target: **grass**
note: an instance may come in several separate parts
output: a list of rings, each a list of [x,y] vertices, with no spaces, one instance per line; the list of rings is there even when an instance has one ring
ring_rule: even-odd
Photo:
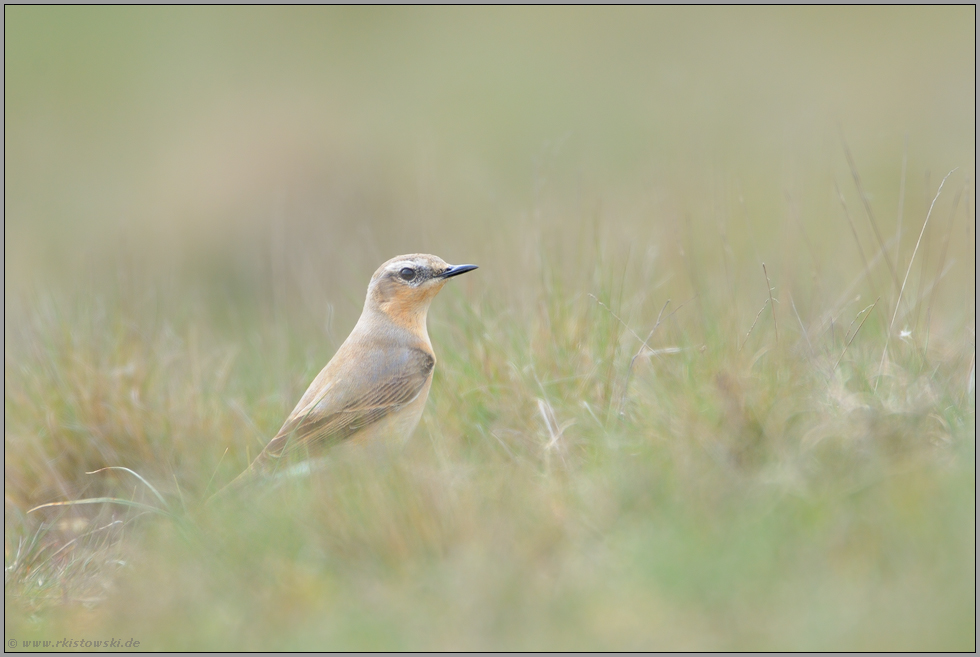
[[[437,302],[431,328],[440,360],[425,420],[411,443],[386,450],[336,449],[326,472],[211,509],[200,507],[205,496],[243,467],[317,366],[292,353],[281,368],[267,368],[263,349],[278,341],[306,343],[304,337],[278,334],[278,321],[259,326],[261,348],[247,348],[198,318],[179,328],[151,323],[118,307],[66,318],[34,311],[34,324],[19,339],[20,367],[7,368],[7,539],[8,636],[128,635],[167,649],[463,649],[971,649],[974,629],[974,403],[969,382],[972,338],[934,335],[928,352],[914,340],[896,340],[878,377],[888,318],[874,308],[841,310],[832,328],[825,315],[791,317],[777,286],[770,305],[761,270],[754,300],[765,304],[748,335],[714,319],[702,324],[694,302],[660,313],[640,292],[631,297],[618,287],[625,278],[595,254],[595,268],[571,282],[554,267],[537,272],[544,282],[521,313],[485,281],[447,290]],[[131,466],[163,492],[172,519],[111,505],[59,507],[24,513],[36,503],[104,495],[160,506],[150,489],[122,471],[83,475],[105,465]],[[283,381],[270,399],[267,381]],[[644,346],[637,337],[655,327]]]
[[[858,29],[875,15],[811,11],[807,27],[785,13],[662,15],[528,12],[516,33],[505,14],[406,13],[393,23],[370,14],[314,12],[298,24],[276,13],[238,14],[233,31],[209,13],[192,20],[205,38],[165,11],[157,28],[135,13],[116,16],[149,44],[128,60],[132,42],[106,37],[95,51],[63,21],[54,26],[20,8],[5,13],[8,42],[7,164],[5,238],[5,640],[28,641],[133,639],[149,650],[975,650],[975,192],[965,97],[941,89],[961,33],[923,8],[879,30]],[[203,505],[254,458],[354,324],[373,267],[398,252],[425,251],[481,268],[448,284],[430,309],[429,329],[439,362],[422,423],[404,445],[338,446],[321,472]],[[839,95],[857,98],[839,117],[845,133],[804,122],[795,99]],[[157,116],[157,102],[185,86],[212,94],[212,109]],[[81,54],[49,78],[42,57],[74,43]],[[796,47],[756,34],[760,17],[788,28]],[[70,121],[40,111],[46,97],[86,110]],[[261,53],[301,81],[265,80]],[[44,138],[46,121],[71,137],[61,152]],[[439,103],[447,79],[476,98]],[[667,62],[653,87],[637,60]],[[107,99],[126,109],[126,119],[98,118]],[[820,63],[842,43],[850,67]],[[908,86],[890,81],[886,62],[899,61]],[[245,37],[281,29],[277,48]],[[787,71],[766,68],[771,48],[785,56]],[[644,105],[646,96],[678,100],[673,110]],[[917,72],[927,71],[935,97],[919,92]],[[531,158],[521,149],[544,134],[549,140]],[[330,103],[296,92],[321,84]],[[712,142],[708,164],[686,152]],[[85,35],[108,28],[86,13]],[[194,53],[195,66],[157,53]],[[45,51],[33,32],[60,35]],[[825,35],[863,35],[821,47]],[[38,505],[103,498],[99,504]],[[792,158],[771,143],[791,141]],[[174,51],[165,34],[185,36]],[[115,136],[96,147],[90,135]]]

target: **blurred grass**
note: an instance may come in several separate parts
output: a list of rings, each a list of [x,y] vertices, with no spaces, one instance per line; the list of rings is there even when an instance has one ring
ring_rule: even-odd
[[[356,8],[5,8],[5,639],[134,636],[150,649],[408,649],[975,650],[975,8]],[[203,510],[199,501],[246,466],[349,331],[375,266],[394,254],[415,250],[482,267],[443,290],[428,319],[439,362],[423,422],[409,444],[385,449],[337,448],[321,475]],[[83,474],[110,465],[132,468],[162,492],[175,520],[99,505],[27,510],[41,503],[106,495],[158,505],[146,487],[124,472]],[[890,274],[844,155],[850,150],[900,284]],[[939,196],[920,242],[918,236],[944,174],[957,167]]]

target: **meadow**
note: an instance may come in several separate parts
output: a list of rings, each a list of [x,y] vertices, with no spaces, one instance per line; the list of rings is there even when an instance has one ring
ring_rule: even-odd
[[[43,642],[133,640],[152,650],[976,650],[975,262],[975,6],[908,8],[148,8],[5,7],[5,644],[9,650],[45,649]],[[423,422],[405,444],[334,447],[322,471],[203,505],[259,452],[356,322],[373,269],[393,255],[416,251],[481,268],[449,283],[432,304],[428,324],[438,363]]]

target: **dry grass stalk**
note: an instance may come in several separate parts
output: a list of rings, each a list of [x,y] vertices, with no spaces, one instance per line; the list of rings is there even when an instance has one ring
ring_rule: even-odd
[[[884,258],[896,289],[898,288],[898,280],[896,271],[891,259],[887,256],[886,247],[876,221],[866,193],[864,192],[855,162],[841,130],[840,129],[842,143],[848,164],[858,192],[864,206],[874,233],[879,244],[880,249],[885,254]]]
[[[742,345],[738,348],[737,353],[740,353],[742,349],[746,343],[749,336],[757,323],[759,318],[765,309],[770,303],[770,299],[766,299],[762,307],[755,317],[755,319],[746,334],[743,340]]]
[[[865,276],[873,293],[878,295],[871,275],[871,268],[859,240],[856,229],[847,207],[846,202],[840,189],[835,181],[835,188],[845,216],[847,220],[860,255],[864,268]],[[884,256],[885,251],[880,249],[879,255]]]
[[[906,273],[899,292],[899,296],[896,302],[894,311],[886,335],[885,345],[879,366],[879,369],[875,384],[875,390],[877,391],[878,383],[881,376],[886,356],[893,327],[913,263],[927,226],[936,202],[940,195],[946,181],[952,173],[956,171],[955,167],[943,178],[931,203],[911,257],[908,266]]]
[[[767,288],[774,326],[775,339],[777,346],[779,342],[778,332],[778,328],[776,319],[774,301],[772,295],[772,287],[767,272],[765,263],[761,263],[767,283]]]
[[[793,308],[795,316],[797,317],[804,338],[807,343],[810,354],[812,355],[813,351],[813,346],[809,338],[807,331],[796,307],[795,302],[791,294],[790,296],[791,306]]]
[[[832,371],[838,367],[846,352],[849,346],[861,329],[880,299],[880,296],[875,302],[861,311],[857,314],[854,321],[863,313],[867,312],[854,334],[848,339],[840,356],[835,363]]]
[[[649,333],[641,346],[636,353],[631,359],[626,375],[624,383],[624,388],[619,409],[619,414],[622,415],[624,410],[632,371],[636,360],[641,354],[645,346],[649,351],[650,349],[647,344],[653,334],[659,326],[662,320],[663,314],[670,302],[669,298],[665,303],[658,315],[656,323]]]

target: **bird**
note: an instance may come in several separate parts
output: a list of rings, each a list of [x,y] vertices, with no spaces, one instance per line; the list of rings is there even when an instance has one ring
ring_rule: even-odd
[[[427,330],[427,312],[432,301],[449,279],[478,268],[473,264],[450,265],[437,256],[426,254],[409,254],[395,257],[382,264],[371,277],[361,315],[349,336],[309,386],[278,432],[242,473],[214,497],[260,476],[274,473],[288,458],[290,462],[314,455],[342,441],[367,441],[408,438],[419,423],[431,386],[436,359]]]

